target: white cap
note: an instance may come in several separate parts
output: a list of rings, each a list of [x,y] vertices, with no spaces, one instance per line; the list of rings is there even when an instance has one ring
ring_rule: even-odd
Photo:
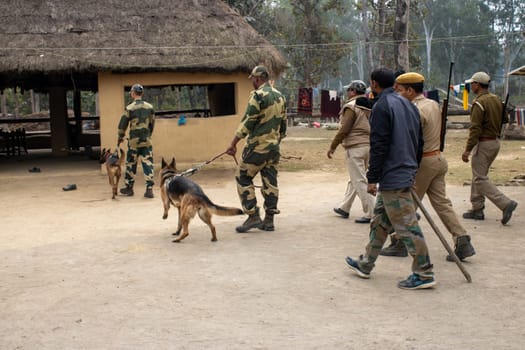
[[[470,79],[466,80],[465,83],[469,83],[476,82],[485,85],[487,85],[491,82],[490,77],[487,73],[483,72],[477,72],[473,74],[473,75]]]

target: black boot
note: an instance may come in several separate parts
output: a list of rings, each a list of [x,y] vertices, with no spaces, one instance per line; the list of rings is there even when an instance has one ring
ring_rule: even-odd
[[[253,228],[254,228],[258,227],[262,225],[262,221],[259,214],[259,213],[258,209],[254,214],[249,215],[249,216],[242,225],[236,227],[236,231],[239,233],[244,233]]]
[[[463,260],[468,257],[475,255],[476,253],[474,248],[470,242],[471,240],[470,236],[466,235],[465,236],[461,236],[457,238],[456,246],[454,251],[457,257],[461,260]],[[454,260],[451,255],[447,255],[446,260],[449,261],[454,262]]]
[[[274,214],[272,213],[266,213],[265,217],[262,223],[258,228],[265,231],[273,231],[275,230],[274,223]]]
[[[144,197],[147,198],[154,198],[153,192],[151,187],[148,187],[146,190],[145,194],[144,192]]]
[[[391,237],[391,243],[388,247],[384,248],[380,251],[380,255],[385,256],[405,257],[408,256],[408,252],[406,247],[405,245],[401,240]]]
[[[121,188],[120,191],[121,194],[127,196],[132,196],[134,195],[133,186],[131,185],[126,185],[126,187],[125,188]]]

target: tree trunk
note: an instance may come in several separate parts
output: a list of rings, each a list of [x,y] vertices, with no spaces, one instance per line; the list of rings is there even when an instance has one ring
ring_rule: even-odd
[[[394,41],[395,45],[395,55],[396,69],[399,70],[409,71],[410,66],[409,63],[408,34],[408,26],[409,16],[410,0],[396,0],[396,15],[393,36]]]

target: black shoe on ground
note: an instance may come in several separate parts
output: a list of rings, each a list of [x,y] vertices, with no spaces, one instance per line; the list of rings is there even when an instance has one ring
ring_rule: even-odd
[[[333,211],[342,217],[345,218],[345,219],[349,217],[349,213],[339,208],[334,208]]]
[[[371,222],[371,218],[364,217],[360,217],[360,218],[355,219],[355,223],[365,224],[369,224]]]
[[[401,281],[398,283],[398,287],[402,289],[406,289],[410,290],[415,289],[424,289],[431,288],[436,285],[436,281],[432,278],[426,279],[421,279],[419,275],[415,274],[411,274],[406,280]]]
[[[396,240],[392,240],[391,244],[387,247],[382,249],[379,254],[383,256],[405,257],[407,257],[408,253],[407,249],[405,245],[401,240],[397,239]]]
[[[133,187],[128,185],[126,185],[126,187],[120,189],[120,193],[123,195],[128,196],[133,196],[134,194]]]
[[[153,193],[152,188],[147,188],[145,194],[144,192],[144,197],[147,198],[154,198],[154,197]]]
[[[458,258],[462,261],[466,258],[475,255],[476,253],[474,248],[470,242],[471,240],[470,236],[466,235],[465,236],[461,236],[457,238],[457,240],[454,252]],[[452,256],[451,255],[447,255],[446,260],[450,262],[454,262],[454,260]]]
[[[468,210],[467,212],[463,213],[463,218],[466,219],[480,220],[484,220],[484,213],[482,209],[478,210]]]
[[[370,277],[370,273],[368,272],[363,271],[359,266],[358,262],[354,260],[350,257],[346,257],[346,259],[345,260],[349,268],[353,270],[358,276],[364,279],[369,279]]]
[[[242,225],[236,227],[236,231],[239,233],[244,233],[248,231],[253,228],[257,228],[262,226],[262,221],[260,217],[258,212],[256,212],[256,213],[249,216]]]
[[[503,225],[507,224],[511,218],[512,216],[513,211],[515,210],[518,204],[518,203],[512,200],[503,211],[503,216],[501,221]]]

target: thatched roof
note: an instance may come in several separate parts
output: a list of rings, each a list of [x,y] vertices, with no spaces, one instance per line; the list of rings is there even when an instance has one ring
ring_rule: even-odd
[[[90,80],[98,71],[127,72],[157,72],[161,71],[208,72],[249,72],[255,65],[265,63],[276,75],[284,69],[286,62],[282,55],[250,26],[241,16],[220,0],[105,0],[101,1],[85,0],[1,0],[0,5],[0,88],[22,84],[22,80],[38,77],[42,79],[51,75],[60,80],[75,77],[80,84],[85,79]]]

